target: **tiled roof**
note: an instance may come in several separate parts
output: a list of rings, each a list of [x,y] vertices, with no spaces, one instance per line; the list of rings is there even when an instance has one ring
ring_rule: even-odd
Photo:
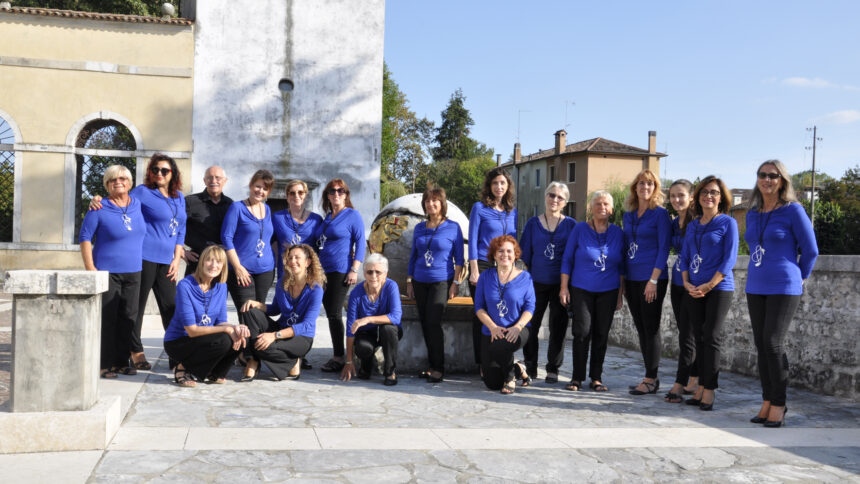
[[[0,9],[0,13],[22,14],[49,17],[70,18],[133,23],[165,24],[172,25],[193,25],[192,20],[181,18],[172,18],[166,19],[159,17],[88,12],[42,8],[18,7],[13,6],[8,9]]]
[[[585,152],[611,154],[618,154],[642,156],[649,156],[648,150],[621,143],[603,138],[599,137],[567,145],[563,153],[570,153]],[[532,161],[546,157],[555,156],[555,149],[542,150],[522,157],[523,162]],[[657,152],[651,155],[665,158],[666,154]]]

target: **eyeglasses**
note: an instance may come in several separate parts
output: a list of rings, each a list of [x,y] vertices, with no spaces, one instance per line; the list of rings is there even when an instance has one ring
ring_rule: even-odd
[[[385,272],[378,270],[366,270],[365,273],[365,275],[370,276],[380,276]]]
[[[156,166],[150,168],[150,172],[154,175],[158,175],[160,172],[161,176],[166,176],[172,172],[173,171],[169,168],[160,168]]]
[[[758,175],[758,179],[764,180],[765,179],[776,180],[782,176],[778,173],[759,172]]]
[[[345,189],[341,187],[339,188],[331,188],[328,190],[328,194],[331,195],[335,195],[335,194],[339,195],[343,195],[347,193]]]
[[[721,191],[719,190],[702,190],[700,193],[700,197],[703,196],[710,196],[716,198],[721,196]]]
[[[289,193],[288,191],[288,196],[300,196],[298,197],[304,196],[306,192],[302,191],[290,191]]]
[[[562,201],[566,198],[562,195],[553,193],[550,193],[546,194],[546,198],[547,197],[554,200],[562,200]]]
[[[113,183],[118,181],[122,183],[128,182],[130,180],[126,177],[122,176],[111,179],[107,182],[112,183]]]

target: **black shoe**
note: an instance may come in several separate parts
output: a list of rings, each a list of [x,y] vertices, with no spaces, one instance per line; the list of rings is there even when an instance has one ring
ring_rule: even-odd
[[[756,424],[762,424],[766,422],[767,422],[767,418],[765,417],[754,416],[754,417],[750,419],[750,422]]]
[[[704,403],[701,403],[699,407],[700,410],[705,411],[712,411],[714,406],[713,402],[708,404]]]
[[[548,372],[545,378],[545,383],[550,384],[554,384],[558,382],[558,373],[552,373]]]
[[[336,360],[332,358],[325,363],[321,368],[321,371],[331,373],[336,373],[341,371],[344,366],[344,362]]]
[[[256,375],[256,373],[253,375],[243,375],[240,380],[240,382],[251,382],[255,379]]]
[[[385,378],[383,384],[386,386],[392,386],[397,385],[397,377],[392,375]]]
[[[444,379],[443,373],[439,372],[439,376],[435,377],[432,374],[432,372],[427,372],[427,374],[426,379],[428,383],[438,383],[442,382]]]
[[[309,370],[313,369],[313,367],[306,358],[302,358],[300,364],[300,368],[303,370]]]
[[[764,427],[771,428],[778,428],[785,425],[785,416],[787,413],[787,407],[785,407],[783,415],[782,420],[778,421],[774,421],[766,420],[763,424]]]
[[[639,395],[652,394],[656,393],[659,388],[659,380],[655,380],[654,382],[647,382],[643,381],[639,384],[645,385],[647,391],[643,391],[639,390],[634,387],[634,389],[628,392],[632,395]]]
[[[689,398],[683,402],[687,405],[694,406],[700,406],[701,404],[701,399]]]

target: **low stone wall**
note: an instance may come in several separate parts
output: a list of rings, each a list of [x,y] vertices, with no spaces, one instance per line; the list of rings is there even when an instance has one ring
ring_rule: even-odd
[[[474,362],[474,353],[471,334],[473,307],[471,298],[465,297],[459,297],[449,302],[442,324],[445,348],[445,372],[450,373],[456,373],[477,372],[477,366]],[[401,320],[404,334],[398,347],[398,370],[408,373],[428,370],[428,361],[425,341],[414,302],[404,300],[402,306],[403,312]]]
[[[805,286],[805,291],[786,337],[787,354],[790,366],[790,384],[830,395],[836,395],[860,400],[860,302],[857,289],[860,285],[860,256],[821,256]],[[733,303],[725,323],[722,351],[722,365],[725,370],[757,377],[757,354],[753,339],[744,290],[749,256],[740,256],[734,270],[736,286]],[[610,344],[638,350],[638,339],[626,302],[624,307],[616,314],[610,334]],[[676,358],[678,353],[677,331],[668,292],[664,304],[661,326],[664,356]],[[675,362],[663,361],[663,370],[674,374]]]

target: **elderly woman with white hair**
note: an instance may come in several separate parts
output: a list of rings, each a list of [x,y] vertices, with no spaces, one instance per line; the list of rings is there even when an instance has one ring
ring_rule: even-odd
[[[102,200],[102,210],[88,211],[82,223],[79,239],[81,253],[85,269],[91,271],[101,270],[110,272],[108,290],[102,295],[100,377],[105,378],[117,378],[117,373],[136,374],[136,368],[129,366],[132,333],[138,312],[138,301],[141,279],[143,242],[147,228],[141,209],[141,201],[129,194],[133,183],[130,171],[122,165],[111,165],[104,173],[103,182],[109,196]]]
[[[590,348],[591,356],[589,369],[590,387],[593,391],[603,392],[609,390],[602,382],[603,364],[607,348],[609,332],[615,311],[621,308],[622,303],[625,263],[623,230],[609,222],[613,209],[613,198],[609,192],[601,190],[592,193],[587,210],[587,221],[576,226],[567,242],[561,272],[561,287],[560,298],[563,304],[570,304],[573,320],[573,376],[565,390],[576,391],[581,389],[586,376],[586,366]]]
[[[346,360],[341,373],[341,380],[348,381],[356,375],[361,379],[369,379],[375,362],[374,357],[376,348],[381,347],[384,359],[383,370],[385,386],[397,385],[396,366],[398,343],[403,333],[401,326],[401,306],[399,289],[395,281],[388,279],[388,260],[382,254],[372,254],[364,261],[364,273],[365,281],[354,289],[349,296],[346,326]],[[358,356],[360,366],[356,372],[353,360],[354,355]]]

